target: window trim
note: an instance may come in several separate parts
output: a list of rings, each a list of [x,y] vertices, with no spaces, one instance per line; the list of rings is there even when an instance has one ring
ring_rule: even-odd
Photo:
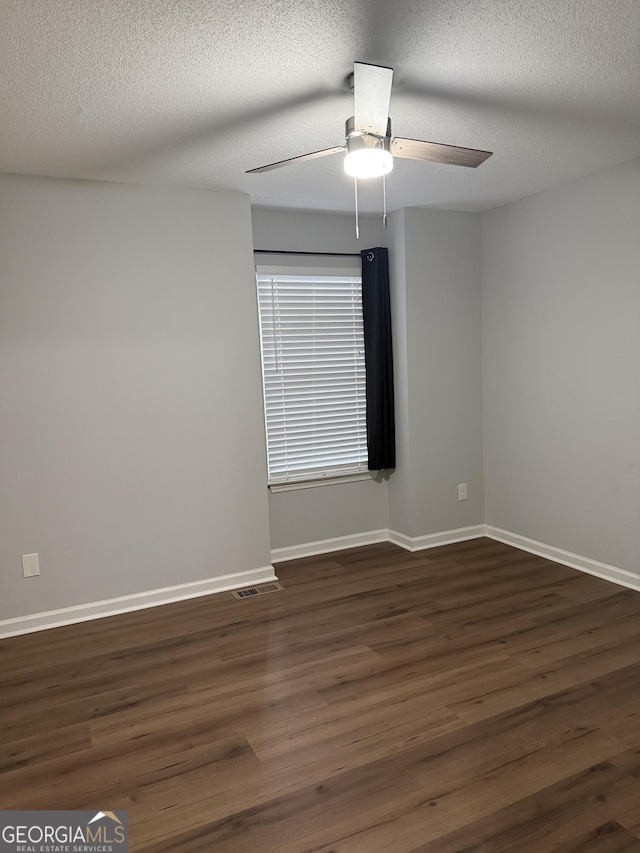
[[[268,488],[271,493],[275,493],[305,489],[356,482],[372,480],[375,479],[375,473],[367,470],[361,472],[347,473],[340,475],[335,474],[313,479],[282,481],[268,484]]]

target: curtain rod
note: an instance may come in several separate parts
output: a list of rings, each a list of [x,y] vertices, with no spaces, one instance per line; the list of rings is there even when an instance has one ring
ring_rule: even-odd
[[[289,255],[318,256],[345,257],[361,257],[361,253],[319,252],[301,251],[281,250],[259,249],[254,249],[254,254],[266,254]]]

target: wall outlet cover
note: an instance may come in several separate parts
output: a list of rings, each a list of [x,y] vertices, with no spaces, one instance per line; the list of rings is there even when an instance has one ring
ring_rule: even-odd
[[[39,559],[38,553],[22,555],[22,561],[23,577],[25,578],[39,576],[40,574]]]

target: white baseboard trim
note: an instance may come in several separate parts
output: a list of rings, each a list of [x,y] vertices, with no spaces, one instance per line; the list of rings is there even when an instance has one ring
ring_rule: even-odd
[[[519,549],[584,572],[625,587],[640,591],[640,576],[626,570],[573,553],[490,525],[486,525],[486,537],[510,545]]]
[[[272,550],[271,554],[273,563],[309,556],[314,556],[341,550],[388,541],[411,552],[423,550],[485,537],[601,578],[625,587],[640,591],[640,576],[626,570],[610,565],[486,524],[472,526],[415,537],[411,537],[393,530],[382,529]]]
[[[389,532],[386,528],[370,531],[290,546],[275,549],[271,550],[271,559],[274,563],[333,552],[377,543],[390,541]]]
[[[634,590],[640,591],[640,575],[489,525],[481,524],[412,538],[395,530],[381,529],[276,549],[270,553],[274,563],[384,542],[390,542],[412,552],[479,538],[486,537]],[[18,617],[0,622],[0,639],[105,617],[273,581],[278,580],[273,565],[165,588]]]
[[[393,530],[381,529],[355,534],[275,549],[271,551],[271,558],[273,563],[320,555],[331,552],[384,542],[390,542],[410,551],[416,551],[485,536],[485,524],[458,529],[412,538]]]
[[[272,565],[264,567],[183,584],[60,609],[0,621],[0,639],[111,616],[212,594],[251,586],[278,580]]]
[[[484,524],[471,526],[415,537],[411,537],[393,530],[389,530],[389,541],[412,552],[418,551],[483,537],[486,535],[486,529]]]

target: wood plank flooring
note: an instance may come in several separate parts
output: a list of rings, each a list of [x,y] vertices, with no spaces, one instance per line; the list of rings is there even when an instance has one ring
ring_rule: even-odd
[[[640,595],[498,543],[483,539],[412,554],[386,543],[278,565],[283,591],[241,601],[224,594],[0,641],[0,809],[128,809],[131,850],[137,853],[454,853],[458,851],[640,851]]]

